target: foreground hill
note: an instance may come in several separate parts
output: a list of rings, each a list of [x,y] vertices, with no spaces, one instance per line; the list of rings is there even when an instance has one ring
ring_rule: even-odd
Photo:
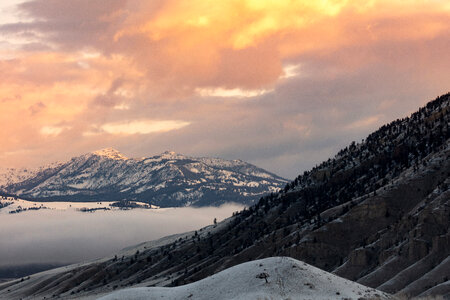
[[[4,185],[3,190],[11,194],[17,195],[24,199],[43,201],[91,201],[95,202],[129,200],[144,202],[163,207],[220,205],[226,202],[232,201],[245,204],[251,204],[265,193],[277,191],[285,185],[286,180],[255,166],[239,160],[226,160],[215,158],[197,158],[185,156],[171,152],[166,152],[156,156],[138,159],[129,159],[115,149],[109,148],[76,157],[65,163],[58,163],[34,171],[30,170],[6,170],[0,178]]]
[[[263,196],[259,202],[212,228],[179,236],[164,243],[144,244],[127,253],[85,265],[56,271],[45,276],[31,277],[30,283],[17,281],[0,286],[0,294],[11,298],[15,295],[73,295],[78,297],[133,286],[177,286],[193,282],[247,261],[274,256],[289,256],[351,280],[389,293],[404,293],[411,296],[441,295],[450,298],[450,167],[450,93],[429,103],[411,116],[385,125],[358,144],[354,143],[341,151],[333,158],[306,172],[287,185],[283,191]]]
[[[384,293],[344,279],[294,259],[286,257],[273,257],[240,264],[197,282],[178,287],[167,288],[159,287],[145,287],[125,289],[100,298],[100,300],[112,300],[127,299],[131,300],[156,299],[195,299],[199,300],[222,299],[292,299],[300,300],[305,299],[386,299],[393,298]]]

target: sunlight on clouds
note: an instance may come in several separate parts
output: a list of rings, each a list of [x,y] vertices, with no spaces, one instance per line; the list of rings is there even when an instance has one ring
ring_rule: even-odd
[[[187,24],[200,27],[208,26],[210,23],[210,21],[208,17],[204,16],[200,16],[194,19],[191,19],[187,21]]]
[[[166,132],[183,128],[191,124],[189,122],[174,120],[154,121],[156,120],[143,120],[139,121],[135,121],[116,123],[108,123],[99,127],[106,132],[112,134],[122,134],[126,135],[135,134],[146,134],[160,132]]]
[[[42,135],[49,136],[57,136],[63,132],[65,130],[67,130],[71,128],[70,126],[45,126],[41,128],[40,132]]]
[[[68,141],[80,148],[87,148],[86,143],[121,142],[136,138],[127,135],[171,131],[188,126],[190,122],[172,120],[196,120],[195,125],[186,130],[191,139],[201,136],[224,114],[235,119],[254,103],[251,113],[259,112],[261,118],[271,118],[275,110],[313,111],[312,106],[333,101],[324,95],[331,93],[344,99],[364,90],[370,98],[401,99],[397,91],[412,83],[411,94],[423,96],[417,90],[437,91],[446,84],[444,66],[448,64],[448,41],[450,5],[448,0],[235,0],[220,1],[210,0],[115,1],[110,6],[98,1],[54,1],[45,6],[46,0],[25,0],[29,4],[18,7],[21,18],[4,19],[0,13],[0,22],[17,22],[0,27],[0,121],[1,154],[27,146],[42,152],[58,148],[63,150]],[[346,119],[347,129],[370,128],[380,123],[391,109],[382,104],[374,117],[358,116],[362,120]],[[284,130],[302,135],[316,134],[303,117],[285,125]],[[238,140],[242,137],[248,143],[241,129],[230,128],[225,136]],[[276,90],[276,97],[269,97],[260,107],[257,98]],[[343,118],[328,110],[323,116],[326,120]],[[145,114],[170,121],[140,120]],[[208,147],[222,150],[214,136]],[[52,124],[68,124],[74,129],[68,131]],[[371,94],[371,85],[384,86]],[[136,121],[114,123],[123,118]],[[242,148],[230,140],[230,147]],[[1,2],[0,7],[11,5]],[[6,0],[15,3],[23,0]]]
[[[124,103],[120,103],[122,104],[118,104],[113,107],[113,109],[118,110],[128,110],[130,109],[129,105],[128,105]]]
[[[298,76],[300,74],[299,71],[300,65],[298,64],[296,65],[286,65],[283,69],[283,75],[279,78],[281,79],[285,79]]]
[[[449,26],[443,17],[444,2],[430,2],[426,0],[411,0],[407,1],[395,0],[322,0],[318,1],[300,0],[241,0],[219,1],[191,0],[173,0],[163,2],[156,10],[148,11],[149,4],[139,4],[135,10],[128,13],[123,24],[115,31],[113,39],[116,45],[124,45],[134,41],[139,43],[138,51],[130,51],[130,55],[137,55],[139,67],[147,68],[149,79],[155,82],[164,82],[173,92],[182,89],[188,93],[198,88],[220,88],[263,89],[273,85],[277,80],[293,76],[294,69],[282,69],[286,62],[296,60],[303,55],[310,56],[326,56],[345,48],[351,48],[357,45],[366,47],[387,42],[406,42],[434,38],[445,32]],[[357,60],[349,56],[349,60]],[[440,16],[433,19],[432,15]]]
[[[197,88],[196,90],[197,94],[203,97],[212,97],[235,98],[250,98],[260,96],[271,92],[274,90],[264,90],[266,89],[258,90],[245,90],[237,88],[233,89],[217,88]]]
[[[295,1],[289,0],[237,0],[220,2],[216,1],[192,0],[182,0],[178,1],[169,1],[163,8],[156,17],[142,24],[129,20],[129,26],[118,31],[115,36],[115,42],[123,37],[143,33],[155,41],[171,38],[177,33],[202,30],[202,35],[212,36],[219,34],[212,41],[221,43],[225,47],[230,46],[235,49],[242,49],[255,46],[264,38],[270,35],[281,31],[298,29],[307,26],[325,17],[332,17],[338,14],[348,4],[349,0],[323,0],[319,1],[299,0]],[[192,35],[187,35],[187,39]]]
[[[119,96],[126,98],[131,98],[135,96],[135,92],[129,89],[122,88],[118,88],[115,92],[114,90],[114,95]]]
[[[302,0],[298,1],[286,0],[246,0],[245,3],[248,9],[247,12],[250,15],[254,14],[258,16],[242,28],[238,29],[233,38],[232,44],[235,49],[241,49],[254,46],[264,38],[272,34],[282,31],[290,31],[303,28],[310,25],[324,17],[331,17],[337,15],[348,2],[348,0],[326,0],[316,1]]]
[[[130,65],[129,60],[120,55],[101,56],[91,55],[84,56],[78,52],[74,53],[56,52],[34,52],[16,51],[15,58],[7,59],[0,59],[0,121],[0,138],[4,141],[0,146],[0,152],[14,151],[23,147],[46,148],[50,145],[49,137],[53,146],[63,147],[68,142],[73,143],[80,142],[82,138],[74,141],[74,135],[79,136],[76,131],[65,131],[70,128],[79,128],[83,131],[93,122],[98,122],[98,118],[102,118],[106,111],[111,111],[113,106],[127,103],[124,98],[128,93],[123,90],[118,90],[113,102],[100,105],[96,101],[99,95],[107,94],[118,75],[128,79],[123,87],[134,91],[133,86],[138,86],[142,75]],[[80,67],[77,63],[81,59],[92,67],[88,70]],[[17,153],[16,161],[22,162],[23,158],[17,158],[21,155]],[[126,106],[119,107],[124,110]],[[54,124],[66,124],[61,126]]]
[[[16,6],[17,5],[26,1],[27,0],[2,0],[0,3],[0,25],[15,22],[24,21],[19,16]]]

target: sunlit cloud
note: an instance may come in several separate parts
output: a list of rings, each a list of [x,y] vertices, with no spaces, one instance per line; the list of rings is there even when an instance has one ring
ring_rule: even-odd
[[[118,110],[128,110],[130,109],[129,105],[128,105],[124,103],[122,103],[115,105],[113,108],[113,109]]]
[[[194,155],[199,154],[254,160],[273,170],[291,169],[285,177],[291,177],[311,161],[324,158],[356,135],[360,137],[387,120],[403,116],[405,111],[413,111],[431,97],[447,92],[448,85],[450,6],[445,0],[239,0],[221,1],[199,0],[109,0],[107,6],[103,0],[10,0],[0,4],[0,136],[0,153],[18,153],[0,161],[8,165],[36,163],[55,155],[59,158],[93,149],[119,145],[126,151],[143,151],[139,155],[148,155],[168,148]],[[21,155],[19,150],[25,148],[48,155]],[[60,123],[72,129],[58,129]],[[297,163],[287,162],[294,157]]]
[[[0,24],[4,24],[22,21],[18,13],[17,5],[25,1],[26,0],[7,0],[5,1],[1,1],[0,4]]]
[[[48,136],[57,136],[63,132],[65,130],[67,130],[71,128],[70,126],[45,126],[40,129],[40,133],[43,135]]]
[[[146,134],[160,132],[166,132],[183,128],[191,124],[189,122],[174,120],[165,120],[161,121],[149,120],[143,120],[139,121],[134,121],[115,123],[108,123],[99,127],[106,132],[112,134],[122,134],[126,135],[133,134]]]
[[[287,65],[283,68],[283,75],[279,78],[284,79],[295,77],[299,75],[300,74],[299,67],[300,69],[300,65],[298,64],[294,65],[291,64]]]
[[[263,90],[245,90],[237,88],[232,89],[218,88],[197,88],[196,91],[200,96],[205,97],[211,97],[234,98],[251,98],[255,97],[260,96],[273,91],[273,89],[271,90],[261,89]]]

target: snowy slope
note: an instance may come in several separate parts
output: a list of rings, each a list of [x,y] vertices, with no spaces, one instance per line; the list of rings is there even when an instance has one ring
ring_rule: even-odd
[[[52,169],[58,167],[61,163],[55,163],[37,168],[0,168],[0,190],[5,188],[7,186],[20,182],[27,180],[34,177],[39,173],[45,170]]]
[[[5,168],[0,168],[0,188],[14,183],[17,182],[23,181],[27,179],[35,173],[31,172],[27,169]]]
[[[86,212],[98,210],[121,210],[122,208],[114,205],[116,202],[64,202],[60,201],[56,202],[39,202],[24,200],[19,198],[13,197],[4,197],[0,196],[0,216],[3,214],[8,214],[36,210],[45,209],[63,211],[77,211]],[[140,202],[133,202],[136,208],[151,209],[158,209],[159,207]],[[8,209],[2,209],[6,207]]]
[[[389,299],[389,295],[379,291],[339,277],[292,258],[284,257],[273,257],[241,264],[194,283],[172,288],[156,287],[147,287],[124,289],[100,298],[102,300],[130,299],[134,300],[155,299],[274,299],[358,299],[362,298]],[[267,276],[267,282],[263,277]]]
[[[29,179],[31,177],[35,176],[38,171],[38,170],[34,169],[18,168],[0,168],[0,189],[1,189],[9,185]]]
[[[42,168],[28,176],[4,177],[2,181],[7,183],[2,189],[26,199],[46,201],[105,201],[134,200],[153,204],[164,207],[171,206],[191,206],[218,205],[231,201],[250,204],[264,194],[277,191],[285,185],[286,180],[257,167],[239,160],[226,160],[215,158],[194,158],[171,152],[165,152],[160,155],[138,159],[128,158],[115,149],[109,148],[72,158],[69,162],[54,165],[50,168]]]

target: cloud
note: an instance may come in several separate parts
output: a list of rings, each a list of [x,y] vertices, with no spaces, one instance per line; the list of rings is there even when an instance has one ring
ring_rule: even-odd
[[[181,121],[175,120],[164,120],[160,121],[150,120],[141,120],[139,121],[134,121],[115,123],[108,123],[100,126],[101,129],[106,132],[112,134],[146,134],[158,132],[166,132],[179,129],[190,125],[190,122]]]
[[[363,137],[383,123],[405,115],[436,96],[448,91],[450,55],[450,11],[447,1],[435,0],[357,0],[295,1],[243,0],[219,1],[189,0],[113,0],[106,6],[102,0],[30,0],[18,6],[20,19],[12,18],[10,23],[0,25],[0,123],[1,153],[19,153],[0,160],[2,165],[34,164],[63,159],[99,148],[114,146],[131,155],[149,155],[169,149],[192,155],[208,155],[248,160],[287,177],[293,177],[322,159],[326,159],[349,142]],[[41,135],[40,129],[53,124],[63,124],[72,128],[56,134]],[[35,155],[19,155],[21,149],[26,149]],[[168,120],[175,123],[155,124],[155,120]]]
[[[40,129],[40,133],[45,136],[57,136],[63,132],[65,130],[71,129],[71,127],[69,126],[45,126]]]
[[[447,31],[449,11],[442,1],[411,0],[406,2],[381,0],[366,1],[358,0],[331,0],[314,2],[301,0],[260,1],[248,0],[243,1],[207,2],[200,0],[172,0],[147,2],[135,0],[114,0],[106,7],[102,1],[35,0],[23,3],[19,7],[29,21],[2,25],[0,31],[15,36],[26,33],[33,33],[41,44],[53,45],[56,51],[82,52],[88,51],[102,55],[119,55],[129,59],[127,67],[143,74],[141,81],[152,93],[161,97],[191,96],[198,89],[212,89],[241,90],[270,89],[282,76],[291,76],[293,69],[285,68],[302,62],[302,55],[324,56],[349,47],[359,47],[363,54],[366,49],[385,42],[423,41],[438,37]],[[82,60],[76,63],[83,68],[93,68],[89,62]]]
[[[37,114],[38,113],[47,107],[46,106],[43,102],[38,102],[33,104],[29,107],[30,114],[33,115]]]
[[[230,89],[225,89],[220,87],[218,88],[197,88],[196,91],[200,96],[205,97],[212,97],[235,98],[251,98],[263,95],[274,90],[267,90],[263,89],[259,90],[243,90],[238,88]]]
[[[286,65],[283,69],[283,75],[279,78],[281,79],[285,79],[298,76],[300,74],[299,72],[300,64],[295,65],[289,64],[290,65]]]
[[[119,110],[129,110],[130,108],[127,104],[123,103],[121,103],[116,105],[112,108],[114,109]]]

